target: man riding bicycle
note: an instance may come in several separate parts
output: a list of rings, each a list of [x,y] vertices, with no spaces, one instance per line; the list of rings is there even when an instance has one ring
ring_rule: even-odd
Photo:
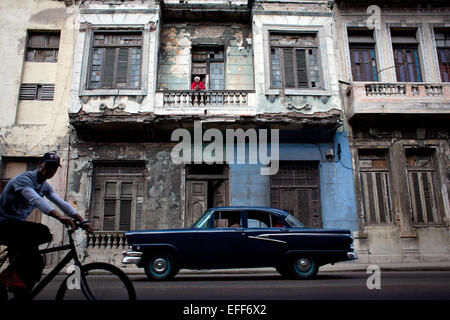
[[[11,291],[26,293],[30,291],[41,276],[44,266],[44,261],[39,252],[39,245],[52,241],[52,236],[47,226],[37,223],[25,221],[30,213],[36,208],[46,214],[55,218],[68,227],[75,228],[73,218],[87,225],[90,233],[94,232],[91,224],[82,218],[72,206],[57,195],[46,181],[54,176],[61,165],[59,156],[54,153],[47,153],[39,160],[37,170],[22,173],[10,180],[0,196],[0,243],[8,246],[10,264],[0,275],[0,281]],[[48,199],[61,209],[67,216],[60,215],[44,198]]]

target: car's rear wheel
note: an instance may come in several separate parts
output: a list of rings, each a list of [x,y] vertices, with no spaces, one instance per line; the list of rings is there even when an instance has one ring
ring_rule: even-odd
[[[144,267],[145,272],[149,280],[166,280],[172,278],[178,271],[175,266],[173,256],[167,253],[155,253],[150,255],[146,260]]]
[[[292,276],[296,279],[310,279],[314,277],[317,273],[319,268],[316,261],[311,257],[300,256],[296,256],[291,259],[289,265],[289,269]]]

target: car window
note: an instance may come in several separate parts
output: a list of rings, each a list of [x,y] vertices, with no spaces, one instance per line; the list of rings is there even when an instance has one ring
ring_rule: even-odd
[[[248,221],[248,228],[270,228],[283,227],[284,225],[279,218],[275,215],[268,212],[258,211],[249,211],[247,215]]]
[[[239,211],[216,211],[214,214],[214,228],[240,228],[242,227],[242,223],[241,212]]]
[[[209,222],[212,215],[211,214],[208,210],[197,222],[193,224],[192,228],[209,228],[210,225]]]
[[[286,221],[291,225],[289,226],[296,227],[304,227],[304,225],[298,220],[293,216],[290,214],[286,217]]]
[[[267,228],[268,226],[262,221],[257,219],[253,219],[249,218],[248,221],[248,228]]]

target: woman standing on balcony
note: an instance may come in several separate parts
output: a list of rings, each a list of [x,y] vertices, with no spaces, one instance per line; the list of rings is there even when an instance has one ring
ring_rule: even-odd
[[[194,79],[194,81],[191,86],[191,89],[194,90],[204,90],[205,88],[204,84],[200,81],[200,77],[198,76],[197,75]]]
[[[196,90],[196,91],[200,90],[204,90],[205,88],[204,84],[200,81],[200,77],[199,76],[195,76],[197,77],[194,77],[194,81],[191,85],[191,90]],[[192,95],[192,104],[194,104],[196,99],[195,100],[195,96],[197,96],[197,103],[200,104],[201,96],[197,93],[196,93]]]

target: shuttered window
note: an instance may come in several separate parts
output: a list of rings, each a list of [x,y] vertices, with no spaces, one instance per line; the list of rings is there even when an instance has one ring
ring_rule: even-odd
[[[139,89],[141,85],[141,66],[142,36],[142,32],[94,32],[93,46],[90,63],[89,88],[106,88],[104,89],[116,88]]]
[[[21,84],[20,88],[19,99],[22,100],[41,100],[45,101],[45,100],[49,101],[54,100],[54,96],[55,86],[54,84]]]
[[[58,59],[59,44],[60,36],[60,32],[40,32],[30,31],[28,34],[27,50],[26,55],[26,61],[43,62],[56,62]]]
[[[442,82],[450,82],[450,30],[435,30],[435,38],[438,57],[439,64],[439,68]]]
[[[127,231],[132,229],[141,228],[143,205],[144,169],[144,162],[114,162],[112,163],[96,163],[94,170],[94,185],[91,203],[91,218],[94,224],[94,229],[98,231]]]
[[[391,203],[390,188],[389,170],[388,170],[386,150],[364,150],[366,149],[358,151],[359,171],[359,178],[363,211],[366,224],[389,224],[393,223]]]
[[[356,30],[348,30],[348,36],[350,57],[353,81],[378,81],[377,67],[375,51],[375,43],[372,30],[358,29]]]
[[[274,88],[319,88],[321,84],[320,73],[320,68],[318,62],[318,52],[316,34],[285,34],[271,33],[271,87]]]
[[[418,50],[418,42],[415,34],[416,30],[395,30],[391,30],[391,36],[393,48],[397,81],[402,82],[422,82],[421,69]]]
[[[434,150],[430,149],[405,149],[406,158],[408,187],[412,212],[412,219],[415,224],[422,224],[429,225],[443,223],[438,209],[437,198],[437,190],[435,178],[436,174],[436,170],[434,164]]]

